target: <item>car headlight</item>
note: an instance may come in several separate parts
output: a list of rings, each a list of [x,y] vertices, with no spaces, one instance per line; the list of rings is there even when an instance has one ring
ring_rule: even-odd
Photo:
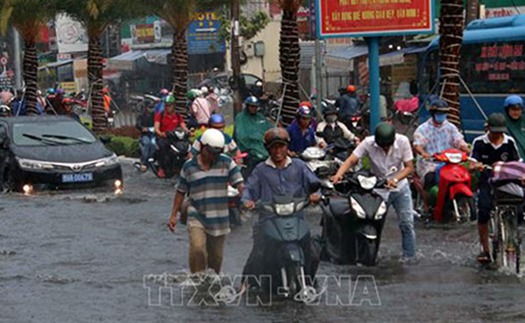
[[[28,159],[19,158],[17,157],[16,159],[21,169],[28,170],[36,170],[53,169],[54,167],[51,163],[34,160]]]
[[[384,216],[387,211],[387,205],[385,201],[383,201],[380,205],[376,213],[374,218],[375,220],[379,220]]]
[[[275,207],[275,211],[277,215],[282,216],[287,216],[293,214],[294,210],[294,203],[290,203],[286,204],[276,204]]]
[[[366,219],[366,213],[365,211],[359,203],[352,197],[350,197],[351,206],[352,208],[356,213],[356,214],[359,218]]]
[[[377,183],[377,177],[374,176],[368,177],[362,175],[358,175],[357,178],[360,185],[364,190],[370,190],[374,188]]]
[[[94,166],[98,167],[107,166],[111,166],[117,164],[118,164],[118,158],[116,154],[113,154],[112,156],[102,159]]]

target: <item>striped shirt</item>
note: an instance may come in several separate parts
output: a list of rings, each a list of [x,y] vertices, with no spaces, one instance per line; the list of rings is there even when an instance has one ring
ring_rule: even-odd
[[[196,219],[204,226],[206,233],[215,236],[227,235],[230,231],[227,187],[228,183],[235,185],[244,182],[239,169],[232,159],[222,153],[208,171],[203,171],[198,163],[197,156],[185,162],[180,174],[180,178],[177,190],[182,193],[188,193],[190,202],[188,213],[189,220]]]

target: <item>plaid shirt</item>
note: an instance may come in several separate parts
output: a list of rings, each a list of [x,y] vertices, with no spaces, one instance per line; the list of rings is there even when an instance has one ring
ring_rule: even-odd
[[[442,152],[444,150],[452,148],[458,148],[461,146],[466,145],[463,136],[453,124],[447,121],[437,127],[433,122],[431,118],[419,126],[414,133],[414,145],[422,146],[427,153],[431,155]],[[419,155],[417,163],[417,170],[421,177],[429,172],[434,171],[436,167],[436,163],[423,160]]]

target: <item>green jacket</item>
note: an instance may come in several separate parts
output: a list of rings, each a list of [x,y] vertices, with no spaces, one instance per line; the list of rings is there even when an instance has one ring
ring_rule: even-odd
[[[263,143],[264,133],[272,127],[272,126],[262,114],[258,113],[251,115],[246,111],[241,111],[235,118],[234,135],[234,139],[239,149],[243,152],[249,152],[250,156],[255,156],[258,160],[262,160],[268,158],[268,153]]]
[[[519,154],[522,159],[525,159],[525,118],[523,115],[520,119],[516,120],[511,118],[505,113],[506,119],[506,125],[509,133],[515,140],[518,147]]]

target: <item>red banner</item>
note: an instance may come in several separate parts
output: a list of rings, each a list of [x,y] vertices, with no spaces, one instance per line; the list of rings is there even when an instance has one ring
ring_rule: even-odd
[[[348,36],[352,37],[359,36],[379,36],[383,34],[404,34],[433,32],[433,7],[432,0],[317,0],[318,16],[320,23],[318,27],[318,32],[321,37],[327,37]]]

